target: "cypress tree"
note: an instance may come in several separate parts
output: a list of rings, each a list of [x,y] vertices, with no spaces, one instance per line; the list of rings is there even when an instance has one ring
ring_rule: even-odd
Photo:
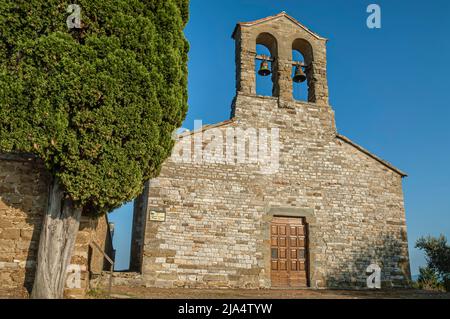
[[[183,33],[188,17],[188,0],[5,0],[0,2],[0,152],[33,153],[41,159],[54,178],[51,186],[48,211],[44,217],[40,240],[35,281],[32,296],[36,298],[61,298],[63,293],[66,270],[72,253],[81,214],[99,216],[138,196],[146,181],[158,175],[161,165],[170,154],[173,144],[171,134],[184,120],[187,110],[187,62],[188,44]],[[69,29],[66,22],[70,15],[67,11],[70,4],[77,4],[81,10],[80,25]]]

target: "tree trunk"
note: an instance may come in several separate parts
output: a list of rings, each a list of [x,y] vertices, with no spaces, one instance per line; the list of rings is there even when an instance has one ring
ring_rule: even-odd
[[[79,227],[82,210],[82,207],[76,207],[71,199],[65,195],[58,180],[55,178],[50,190],[47,211],[43,220],[38,251],[36,274],[32,291],[31,298],[36,299],[62,299],[66,282],[67,274],[67,269],[72,256]]]

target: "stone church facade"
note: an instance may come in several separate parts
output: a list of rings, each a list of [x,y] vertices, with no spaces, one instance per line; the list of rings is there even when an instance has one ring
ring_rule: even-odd
[[[402,287],[408,285],[410,277],[405,214],[402,189],[404,173],[351,141],[337,132],[333,112],[328,100],[326,40],[284,13],[249,23],[239,23],[233,34],[236,45],[236,96],[232,104],[230,120],[181,134],[178,138],[173,156],[164,163],[159,177],[147,183],[143,194],[135,201],[131,250],[130,274],[118,273],[114,275],[114,284],[136,285],[154,287],[231,288],[289,288],[366,287],[367,267],[374,264],[380,267],[383,287]],[[26,296],[33,283],[42,217],[46,210],[50,178],[41,161],[27,154],[0,154],[0,296]],[[83,296],[85,292],[109,279],[103,272],[111,267],[99,249],[112,257],[114,253],[108,219],[104,216],[97,220],[83,218],[71,264],[79,266],[81,287],[66,290],[66,296]],[[292,69],[299,61],[293,61],[293,50],[303,54],[308,98],[305,102],[293,100]],[[269,61],[274,93],[269,97],[257,95],[255,65],[262,60]],[[256,44],[265,46],[270,52],[270,57],[260,57],[256,52]]]
[[[236,288],[310,287],[314,288],[337,287],[366,287],[368,265],[376,264],[380,267],[383,287],[402,287],[408,284],[410,275],[402,181],[406,174],[336,132],[334,112],[328,102],[326,40],[284,13],[249,23],[239,23],[232,36],[236,42],[237,93],[233,102],[230,120],[182,134],[178,140],[174,154],[188,153],[188,160],[167,159],[158,178],[149,182],[143,195],[135,203],[131,268],[140,272],[143,284],[150,287]],[[236,132],[258,132],[260,143],[263,130],[276,131],[279,144],[276,171],[264,172],[261,161],[237,161],[239,149],[232,142],[240,138]],[[256,95],[256,44],[269,48],[274,96],[266,97]],[[308,102],[294,101],[292,91],[293,50],[299,51],[304,58],[308,90]],[[223,153],[208,160],[207,151],[216,136],[223,138]],[[250,153],[254,143],[247,139],[243,149]],[[276,147],[273,141],[269,148]]]

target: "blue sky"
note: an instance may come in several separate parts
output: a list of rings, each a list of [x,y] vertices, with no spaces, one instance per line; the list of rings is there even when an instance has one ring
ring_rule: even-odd
[[[330,103],[335,111],[338,131],[410,175],[404,181],[405,201],[409,238],[412,273],[417,274],[419,265],[424,263],[423,255],[413,247],[415,242],[420,236],[445,234],[450,239],[450,79],[450,2],[446,0],[418,1],[408,0],[374,0],[370,1],[356,0],[339,1],[333,0],[282,0],[237,0],[219,1],[191,0],[191,18],[185,32],[191,46],[189,68],[189,111],[184,127],[191,129],[195,119],[202,119],[204,124],[219,122],[229,118],[231,102],[235,94],[234,41],[230,38],[236,22],[254,20],[285,11],[320,35],[329,39],[328,48],[328,78],[330,90]],[[118,251],[118,267],[126,268],[129,251],[132,205],[128,205],[119,212],[110,215],[110,219],[117,222],[115,245]],[[380,4],[382,11],[382,28],[375,30],[366,27],[366,7],[372,3]]]

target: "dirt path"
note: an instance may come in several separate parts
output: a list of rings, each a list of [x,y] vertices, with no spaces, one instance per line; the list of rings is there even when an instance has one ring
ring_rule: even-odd
[[[191,289],[170,289],[140,288],[120,287],[113,287],[112,298],[162,299],[450,299],[450,293],[444,293],[415,290],[391,290],[369,291],[331,290],[313,290],[309,289],[301,290],[213,290]],[[99,294],[97,298],[102,297]]]

